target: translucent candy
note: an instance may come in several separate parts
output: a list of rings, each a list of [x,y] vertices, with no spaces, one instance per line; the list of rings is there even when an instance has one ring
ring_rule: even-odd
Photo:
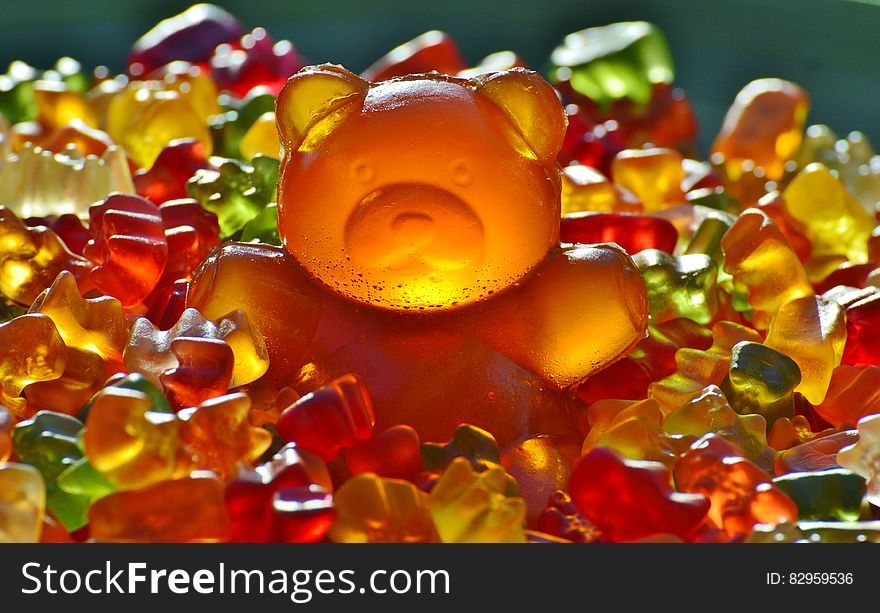
[[[860,420],[857,425],[859,438],[858,442],[840,450],[837,456],[837,462],[842,466],[864,477],[867,481],[867,493],[868,501],[875,505],[880,504],[880,415],[871,415]]]
[[[83,286],[88,286],[87,276],[93,266],[89,261],[71,252],[55,232],[45,227],[29,228],[8,209],[0,205],[0,294],[7,299],[23,305],[30,305],[48,285],[49,287],[61,271],[71,271]]]
[[[289,81],[278,100],[278,124],[284,151],[285,171],[279,185],[279,231],[285,238],[285,247],[305,269],[338,293],[390,309],[446,309],[475,301],[520,279],[544,258],[558,235],[559,188],[555,159],[564,135],[566,117],[551,87],[534,73],[518,69],[467,80],[434,76],[371,84],[338,67],[326,65],[302,70]],[[505,247],[510,236],[517,235],[520,244],[515,253]],[[331,180],[344,171],[351,181]],[[424,131],[440,122],[443,131]],[[470,143],[464,154],[460,143]],[[487,117],[482,108],[494,109]]]
[[[113,493],[95,502],[89,511],[91,537],[99,542],[182,542],[189,543],[222,542],[229,538],[230,522],[223,496],[223,484],[210,473],[195,473],[188,477],[162,481],[141,489]]]
[[[435,542],[439,539],[427,504],[428,496],[409,482],[393,479],[384,479],[368,472],[351,478],[343,484],[335,494],[337,517],[328,534],[331,540],[338,542]]]
[[[804,125],[809,107],[809,98],[804,90],[792,82],[774,78],[755,80],[746,85],[737,95],[726,115],[721,129],[712,147],[712,156],[719,156],[726,174],[733,181],[739,180],[743,173],[744,163],[752,163],[761,169],[768,179],[777,180],[783,177],[785,163],[796,153],[802,141]]]
[[[551,55],[554,81],[566,81],[574,91],[605,107],[617,99],[627,98],[637,104],[645,104],[650,100],[653,85],[660,83],[671,83],[674,76],[673,60],[665,37],[658,27],[646,22],[636,21],[616,23],[606,26],[590,28],[569,34]]]
[[[428,505],[441,540],[445,542],[525,542],[523,531],[526,508],[524,500],[518,497],[509,497],[504,494],[507,478],[505,471],[499,465],[479,473],[475,472],[470,462],[463,458],[456,458],[444,471],[432,489],[428,499]]]
[[[245,314],[241,311],[235,311],[215,320],[207,320],[195,309],[187,309],[176,324],[168,331],[159,330],[145,318],[138,319],[133,326],[130,338],[123,355],[128,370],[141,372],[156,384],[161,384],[160,376],[179,366],[179,361],[174,354],[172,346],[176,339],[188,337],[202,339],[211,339],[223,341],[231,347],[235,359],[230,385],[234,387],[252,382],[264,374],[268,366],[268,359],[262,337],[252,329]]]
[[[46,497],[43,479],[38,470],[28,464],[1,462],[0,467],[0,543],[28,543],[39,542],[46,502]]]
[[[84,216],[90,205],[114,192],[133,193],[134,188],[128,163],[122,149],[115,147],[108,147],[102,156],[72,157],[69,153],[57,154],[32,146],[26,146],[22,151],[4,160],[0,166],[0,201],[11,207],[15,213],[23,218],[72,213]]]

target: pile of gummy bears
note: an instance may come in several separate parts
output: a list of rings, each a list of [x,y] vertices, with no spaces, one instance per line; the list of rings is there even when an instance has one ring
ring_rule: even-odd
[[[464,61],[450,36],[435,30],[395,48],[360,75],[331,64],[307,65],[288,41],[275,42],[263,27],[249,31],[215,5],[198,5],[157,25],[132,46],[125,75],[100,67],[89,73],[68,57],[46,72],[15,61],[0,79],[0,450],[0,541],[97,542],[793,542],[880,542],[880,322],[880,159],[860,132],[840,139],[825,125],[805,126],[810,99],[801,86],[778,79],[753,80],[735,97],[705,162],[695,153],[696,122],[686,95],[673,86],[674,67],[663,32],[646,22],[619,23],[572,33],[553,51],[545,80],[511,51],[494,53],[473,67]]]

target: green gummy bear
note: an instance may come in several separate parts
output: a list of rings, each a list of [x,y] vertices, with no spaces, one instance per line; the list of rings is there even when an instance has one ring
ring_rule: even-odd
[[[422,459],[425,470],[431,472],[442,472],[456,457],[463,457],[469,460],[474,467],[478,468],[488,462],[499,465],[501,460],[499,448],[495,439],[489,432],[472,425],[463,424],[456,429],[451,440],[446,443],[426,443],[421,446]]]
[[[639,105],[644,105],[650,102],[654,85],[672,83],[674,76],[673,58],[664,34],[657,26],[643,21],[613,23],[606,26],[590,28],[569,34],[551,55],[551,82],[567,82],[578,93],[589,98],[603,107],[608,107],[613,101],[626,98]]]
[[[255,217],[245,224],[242,230],[240,240],[244,242],[259,242],[279,246],[281,242],[277,227],[277,203],[270,203],[259,213]]]
[[[199,201],[203,207],[217,215],[223,239],[232,238],[243,229],[245,225],[264,210],[269,203],[275,202],[280,162],[274,158],[259,155],[250,163],[232,159],[222,159],[217,169],[201,169],[186,183],[189,196]]]
[[[34,92],[34,84],[40,75],[39,71],[24,62],[17,60],[11,63],[6,73],[0,76],[0,111],[10,124],[34,120],[37,115],[37,109]]]
[[[719,266],[709,255],[698,253],[676,256],[654,249],[646,249],[634,255],[632,259],[641,272],[646,284],[651,322],[655,324],[681,317],[703,324],[711,322],[717,307],[717,298],[714,290]]]
[[[774,484],[785,493],[798,505],[800,520],[855,521],[859,519],[867,488],[865,478],[853,472],[845,469],[831,469],[833,470],[790,473],[773,479]]]
[[[784,354],[759,343],[744,341],[737,344],[732,348],[729,372],[720,386],[731,406],[737,413],[744,414],[756,413],[764,416],[769,429],[779,417],[793,417],[795,413],[793,393],[801,380],[801,371],[793,360]]]
[[[39,411],[35,416],[16,425],[13,431],[13,445],[16,455],[24,462],[32,465],[40,471],[46,484],[47,506],[50,511],[67,530],[72,531],[80,528],[88,523],[87,512],[91,497],[66,492],[59,487],[58,476],[84,457],[78,439],[84,424],[77,419],[64,414],[47,411]]]

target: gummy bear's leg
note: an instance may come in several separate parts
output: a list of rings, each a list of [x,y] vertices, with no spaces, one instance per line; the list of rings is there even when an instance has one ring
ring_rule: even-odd
[[[236,309],[243,309],[254,327],[263,335],[270,357],[268,380],[281,385],[291,385],[305,361],[319,319],[321,300],[319,289],[279,247],[251,244],[229,243],[218,248],[208,257],[194,274],[186,305],[195,307],[208,319],[218,318]]]
[[[472,321],[475,333],[525,369],[538,374],[554,386],[561,389],[577,384],[622,356],[645,337],[648,313],[646,289],[641,275],[630,257],[616,244],[578,245],[557,248],[530,279],[484,306],[475,308]]]

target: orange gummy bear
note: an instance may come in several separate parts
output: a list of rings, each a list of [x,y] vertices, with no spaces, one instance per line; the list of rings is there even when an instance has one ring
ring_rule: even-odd
[[[278,229],[284,248],[230,243],[215,251],[194,274],[187,303],[211,319],[240,307],[266,340],[269,359],[268,381],[307,393],[348,372],[362,376],[374,400],[377,432],[401,423],[412,425],[424,440],[447,440],[461,422],[491,430],[503,447],[536,433],[562,434],[570,431],[567,390],[623,355],[646,335],[647,301],[643,279],[627,253],[615,245],[559,245],[561,175],[555,159],[565,135],[566,117],[553,89],[536,73],[519,68],[464,79],[435,73],[412,75],[371,83],[337,65],[308,66],[291,78],[277,99],[275,112],[282,150],[278,198]]]

